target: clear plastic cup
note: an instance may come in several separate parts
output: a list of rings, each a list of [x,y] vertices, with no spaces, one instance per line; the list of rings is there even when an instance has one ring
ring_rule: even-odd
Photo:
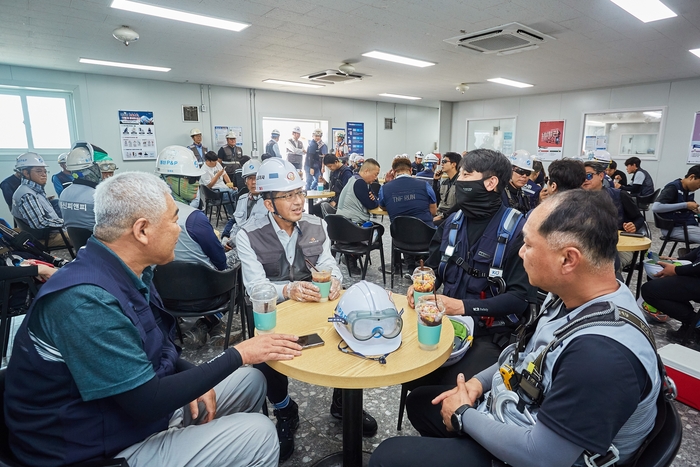
[[[319,271],[312,270],[312,283],[320,289],[321,298],[320,302],[327,302],[332,282],[331,268],[327,267],[317,267],[315,268]]]
[[[432,295],[424,295],[419,297],[416,303],[416,311],[418,319],[418,337],[419,347],[424,350],[433,350],[437,349],[440,339],[442,321],[445,311],[444,305],[440,299]]]
[[[272,333],[276,325],[276,316],[277,292],[274,286],[269,283],[257,285],[253,290],[250,297],[253,308],[253,312],[254,324],[259,333]]]
[[[434,293],[436,277],[432,268],[425,266],[421,266],[414,269],[412,276],[413,284],[413,291],[414,303],[417,304],[419,296],[430,295]]]

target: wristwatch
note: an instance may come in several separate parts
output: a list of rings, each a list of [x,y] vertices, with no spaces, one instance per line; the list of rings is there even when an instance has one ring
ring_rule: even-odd
[[[462,417],[463,413],[470,409],[474,407],[469,404],[464,404],[457,409],[451,416],[451,422],[452,428],[455,432],[460,433],[462,432],[463,425],[462,421]]]

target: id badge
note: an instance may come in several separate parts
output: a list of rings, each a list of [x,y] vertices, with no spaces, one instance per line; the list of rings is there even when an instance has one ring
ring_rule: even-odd
[[[494,268],[490,268],[489,271],[489,276],[490,278],[501,277],[503,276],[503,271],[502,269]]]

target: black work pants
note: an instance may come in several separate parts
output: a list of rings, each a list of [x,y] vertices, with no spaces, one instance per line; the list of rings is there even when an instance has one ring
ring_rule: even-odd
[[[288,378],[270,367],[265,363],[264,363],[254,365],[254,367],[262,372],[265,377],[267,384],[267,398],[273,405],[281,402],[288,396]]]
[[[666,314],[686,325],[694,326],[698,321],[699,317],[690,301],[700,302],[700,278],[688,276],[670,276],[651,280],[643,284],[641,288],[641,294],[644,300],[661,312]]]

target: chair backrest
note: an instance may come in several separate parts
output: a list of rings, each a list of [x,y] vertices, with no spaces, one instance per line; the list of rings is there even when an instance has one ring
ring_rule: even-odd
[[[639,233],[652,240],[653,240],[652,232],[646,220],[645,220],[642,226],[637,231],[637,233]]]
[[[650,204],[654,203],[660,192],[660,188],[651,194],[646,196],[637,196],[637,205],[639,209],[646,210],[648,209]]]
[[[371,240],[373,229],[361,227],[341,215],[335,214],[331,214],[325,217],[328,235],[332,242],[341,243],[357,243]]]
[[[200,188],[202,193],[202,197],[203,197],[205,201],[219,202],[223,200],[223,193],[212,189],[206,186],[207,185],[200,184]]]
[[[5,423],[4,410],[0,411],[0,466],[14,466],[20,464],[13,462],[14,458],[9,446],[9,431]],[[0,369],[0,401],[4,401],[5,381],[6,368]]]
[[[68,227],[67,230],[70,240],[74,247],[76,251],[85,245],[93,232],[91,230],[82,228],[74,227]]]
[[[394,241],[395,245],[401,248],[416,251],[426,251],[437,229],[428,225],[418,218],[410,216],[398,216],[391,222],[390,229],[391,236]]]
[[[322,214],[322,218],[326,219],[326,216],[336,214],[337,210],[335,207],[331,206],[329,202],[324,201],[320,203],[320,206]]]
[[[219,296],[230,291],[237,286],[238,268],[224,271],[218,271],[200,263],[194,263],[174,261],[156,267],[153,280],[158,292],[164,300],[176,300],[180,301],[201,300]]]
[[[649,444],[643,452],[635,467],[667,467],[671,465],[681,445],[683,428],[681,420],[673,401],[665,401],[666,409],[666,414],[661,431],[657,435]]]
[[[37,229],[31,228],[22,218],[14,217],[15,222],[21,231],[27,232],[42,242],[46,242],[50,235],[52,230],[56,230],[51,228]]]
[[[674,228],[675,223],[673,220],[660,217],[657,213],[653,212],[654,220],[654,224],[657,228],[670,231]]]

